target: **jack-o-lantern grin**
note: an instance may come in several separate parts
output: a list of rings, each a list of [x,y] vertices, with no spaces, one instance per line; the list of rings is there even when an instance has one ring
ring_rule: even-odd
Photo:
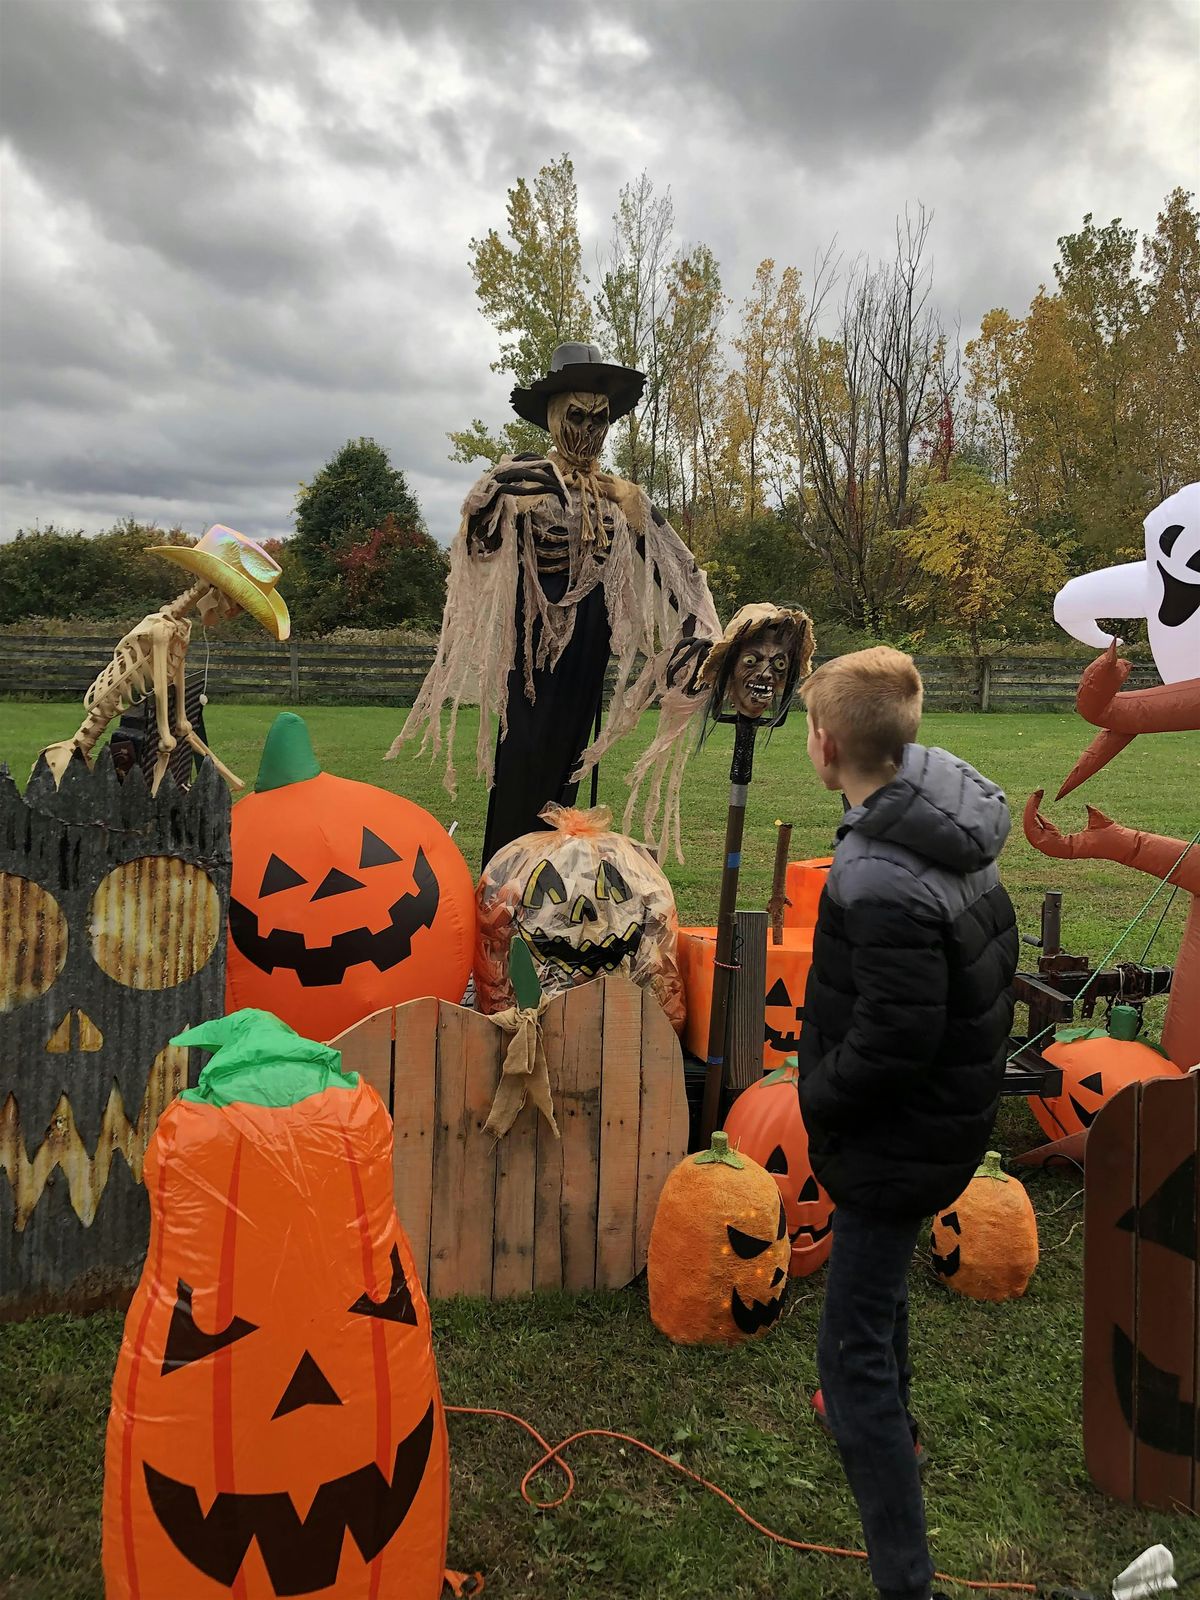
[[[736,1286],[731,1289],[730,1311],[733,1323],[744,1336],[752,1337],[774,1323],[782,1313],[787,1276],[782,1267],[777,1267],[770,1280],[771,1297],[764,1301],[743,1298]],[[741,1260],[753,1259],[762,1255],[771,1248],[772,1243],[784,1238],[786,1230],[786,1213],[781,1199],[779,1207],[779,1218],[774,1240],[747,1234],[731,1225],[727,1225],[726,1232],[733,1251]]]
[[[381,973],[409,959],[414,934],[433,925],[441,899],[438,878],[419,847],[411,873],[416,888],[397,898],[388,909],[388,923],[377,932],[364,925],[334,934],[326,946],[310,946],[301,932],[278,928],[261,935],[257,913],[231,897],[229,919],[230,935],[239,952],[265,973],[281,968],[295,973],[303,987],[339,985],[350,967],[369,962]],[[364,883],[336,870],[329,872],[311,897],[317,899],[361,889]],[[279,859],[273,856],[264,875],[264,893],[276,892],[267,884],[272,866]],[[290,882],[278,884],[282,889],[304,882],[293,872]]]
[[[935,1219],[935,1227],[931,1234],[931,1263],[934,1271],[941,1277],[949,1278],[958,1273],[961,1266],[961,1246],[957,1245],[943,1254],[938,1252],[937,1245],[938,1241],[937,1232],[938,1226],[955,1235],[961,1235],[961,1224],[956,1211],[951,1210],[942,1213]]]
[[[346,1532],[351,1535],[365,1563],[373,1561],[395,1536],[411,1506],[427,1469],[436,1422],[432,1401],[420,1422],[397,1446],[390,1480],[374,1461],[320,1485],[306,1516],[301,1519],[288,1492],[219,1492],[206,1514],[201,1508],[197,1489],[143,1464],[149,1500],[163,1530],[186,1559],[216,1582],[232,1588],[252,1541],[256,1540],[276,1596],[298,1596],[329,1588],[336,1581]]]
[[[562,972],[583,972],[595,978],[602,972],[616,972],[625,960],[635,955],[641,943],[643,930],[637,922],[630,922],[623,934],[610,933],[598,943],[587,938],[578,944],[563,936],[543,934],[534,929],[521,928],[521,936],[539,961],[553,965]]]

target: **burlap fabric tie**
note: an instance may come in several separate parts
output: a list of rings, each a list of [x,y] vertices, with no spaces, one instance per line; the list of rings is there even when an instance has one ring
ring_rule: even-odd
[[[559,1137],[550,1088],[540,1017],[550,1001],[544,996],[538,1006],[523,1008],[512,1007],[494,1014],[491,1020],[512,1037],[506,1052],[501,1076],[484,1130],[498,1140],[507,1134],[528,1099],[546,1119],[555,1137]]]

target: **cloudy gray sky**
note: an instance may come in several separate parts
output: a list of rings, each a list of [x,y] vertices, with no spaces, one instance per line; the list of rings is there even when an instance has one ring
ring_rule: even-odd
[[[448,538],[472,470],[448,461],[447,429],[505,418],[508,381],[489,372],[496,336],[475,310],[467,240],[503,222],[506,187],[567,150],[576,162],[586,257],[593,261],[621,184],[645,169],[674,199],[680,241],[711,244],[736,302],[765,254],[806,269],[833,234],[848,253],[886,251],[896,212],[917,199],[932,209],[936,299],[966,337],[991,305],[1020,310],[1052,271],[1057,236],[1078,226],[1086,210],[1148,229],[1171,186],[1195,188],[1200,0],[648,0],[635,4],[488,0],[0,0],[0,132],[3,136],[2,535],[40,520],[97,530],[126,515],[200,530],[222,520],[256,536],[289,533],[295,489],[350,436],[373,434],[410,477],[434,533]]]

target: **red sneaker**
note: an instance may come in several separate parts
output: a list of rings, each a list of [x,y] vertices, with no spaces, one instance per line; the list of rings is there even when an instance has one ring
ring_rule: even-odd
[[[822,1391],[819,1389],[811,1395],[810,1402],[818,1422],[826,1433],[832,1434],[825,1407]],[[914,1439],[914,1452],[917,1459],[919,1470],[923,1471],[927,1463],[927,1452],[919,1439]]]

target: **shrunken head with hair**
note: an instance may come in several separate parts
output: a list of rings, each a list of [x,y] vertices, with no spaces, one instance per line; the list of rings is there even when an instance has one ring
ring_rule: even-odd
[[[799,689],[807,709],[809,728],[808,753],[827,789],[845,789],[847,778],[889,778],[901,762],[904,746],[915,739],[922,711],[923,685],[912,657],[884,645],[840,656],[819,666]]]

